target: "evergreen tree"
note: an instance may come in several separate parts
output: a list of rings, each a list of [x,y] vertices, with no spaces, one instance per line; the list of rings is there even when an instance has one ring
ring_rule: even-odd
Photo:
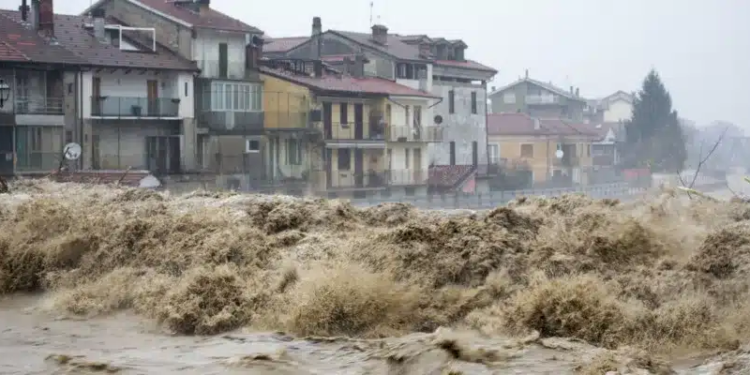
[[[672,173],[683,168],[687,156],[684,137],[676,111],[672,109],[672,103],[670,95],[664,86],[657,72],[653,70],[645,78],[642,88],[634,98],[632,119],[625,123],[626,133],[625,162],[632,167],[640,167],[649,166],[658,171]]]

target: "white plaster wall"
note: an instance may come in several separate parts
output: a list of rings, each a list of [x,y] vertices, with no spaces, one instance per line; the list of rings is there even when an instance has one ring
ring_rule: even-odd
[[[455,141],[456,158],[455,159],[456,165],[472,165],[472,142],[477,142],[479,164],[487,164],[487,158],[486,115],[485,110],[487,101],[486,96],[486,90],[482,86],[461,84],[453,85],[449,82],[434,82],[431,93],[444,99],[433,108],[433,116],[442,115],[443,142],[430,145],[430,158],[438,165],[450,165],[450,142]],[[449,113],[449,90],[455,90],[454,98],[455,110],[454,114]],[[477,113],[472,115],[471,108],[471,92],[477,92]]]
[[[631,104],[627,102],[622,100],[618,100],[610,103],[609,108],[605,111],[604,116],[604,122],[617,122],[627,120],[631,118],[633,109]]]
[[[391,123],[387,125],[391,126],[392,141],[397,137],[404,136],[404,132],[408,132],[412,127],[414,116],[414,106],[421,106],[422,126],[429,126],[434,125],[434,119],[433,110],[430,106],[432,100],[426,99],[404,98],[393,97],[388,103],[391,107]],[[408,118],[406,112],[406,104],[410,107]]]
[[[198,31],[197,36],[193,44],[193,59],[197,61],[198,65],[202,72],[202,76],[207,77],[217,77],[219,72],[219,43],[227,43],[228,76],[232,78],[242,78],[245,72],[246,46],[246,38],[245,34],[203,29]]]
[[[417,184],[426,183],[428,177],[429,159],[429,151],[426,144],[414,143],[404,143],[398,144],[390,143],[388,146],[391,158],[390,162],[391,178],[392,182],[399,184]],[[420,168],[416,168],[414,161],[414,152],[415,148],[421,150],[421,163]],[[406,153],[409,149],[409,165],[406,164]],[[418,170],[423,172],[420,174],[415,174]]]

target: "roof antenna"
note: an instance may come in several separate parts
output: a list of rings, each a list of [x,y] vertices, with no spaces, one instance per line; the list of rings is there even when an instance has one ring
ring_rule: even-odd
[[[372,0],[370,3],[370,28],[373,24],[373,9],[374,3]]]

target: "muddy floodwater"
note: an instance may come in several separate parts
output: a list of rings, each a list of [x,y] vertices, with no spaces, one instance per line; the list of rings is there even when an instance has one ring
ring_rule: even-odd
[[[414,334],[399,338],[376,340],[363,340],[340,338],[321,338],[295,339],[282,333],[237,331],[209,337],[193,337],[166,334],[158,327],[131,314],[122,313],[104,318],[84,320],[63,319],[37,311],[39,305],[45,303],[41,297],[14,297],[0,300],[0,319],[3,323],[0,344],[0,374],[76,374],[97,373],[145,374],[373,374],[394,375],[403,374],[580,374],[586,365],[611,352],[574,340],[532,337],[526,340],[503,337],[488,337],[472,332],[441,331],[431,334]],[[701,356],[656,365],[639,363],[637,357],[629,358],[627,353],[620,354],[620,362],[624,363],[622,374],[690,374],[721,375],[750,373],[750,347],[719,356]],[[469,351],[463,358],[441,344],[444,339],[454,340],[461,349]]]
[[[12,194],[0,194],[0,374],[370,374],[374,375],[545,374],[707,374],[713,375],[750,374],[750,206],[745,202],[692,197],[665,188],[628,203],[573,195],[555,198],[520,198],[503,207],[481,212],[422,210],[399,203],[361,209],[343,201],[205,192],[180,195],[109,186],[62,184],[43,181],[18,181],[11,186]]]

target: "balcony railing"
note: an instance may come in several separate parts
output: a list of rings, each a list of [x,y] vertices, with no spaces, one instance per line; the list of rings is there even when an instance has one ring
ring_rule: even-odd
[[[198,115],[199,127],[207,128],[214,131],[242,134],[250,131],[255,132],[264,130],[264,112],[260,111],[256,112],[222,111],[205,110],[199,111]]]
[[[230,61],[224,62],[217,60],[197,60],[198,67],[201,69],[201,76],[205,78],[232,79],[246,79],[246,67],[244,61],[240,62]]]
[[[360,173],[356,173],[352,170],[347,171],[334,171],[330,174],[325,171],[311,171],[314,181],[318,182],[319,186],[324,186],[328,189],[369,189],[386,188],[389,183],[388,171],[369,171]]]
[[[526,95],[525,100],[526,104],[562,104],[562,98],[556,95],[552,96],[548,95]]]
[[[389,179],[389,185],[394,186],[426,185],[429,175],[428,170],[404,170],[391,170],[387,172]]]
[[[326,140],[363,141],[381,141],[385,142],[387,137],[385,125],[378,123],[362,123],[356,124],[352,122],[350,123],[333,123],[327,126],[323,123],[319,123],[316,127],[323,132],[324,138]]]
[[[15,101],[15,112],[18,114],[51,115],[63,115],[63,98],[53,97],[17,97]]]
[[[392,142],[441,142],[443,139],[443,131],[442,127],[434,126],[430,125],[426,126],[418,126],[392,125],[388,127],[389,138],[387,139]]]
[[[575,166],[579,165],[580,161],[580,159],[576,156],[567,156],[567,155],[560,158],[553,157],[552,164],[555,166],[565,166],[563,167]]]
[[[306,129],[311,128],[311,124],[309,120],[309,111],[265,111],[264,125],[267,130],[280,129]]]
[[[169,117],[178,117],[180,100],[179,99],[163,98],[126,97],[101,96],[103,97],[92,97],[91,115],[102,117],[156,117],[160,118]]]

